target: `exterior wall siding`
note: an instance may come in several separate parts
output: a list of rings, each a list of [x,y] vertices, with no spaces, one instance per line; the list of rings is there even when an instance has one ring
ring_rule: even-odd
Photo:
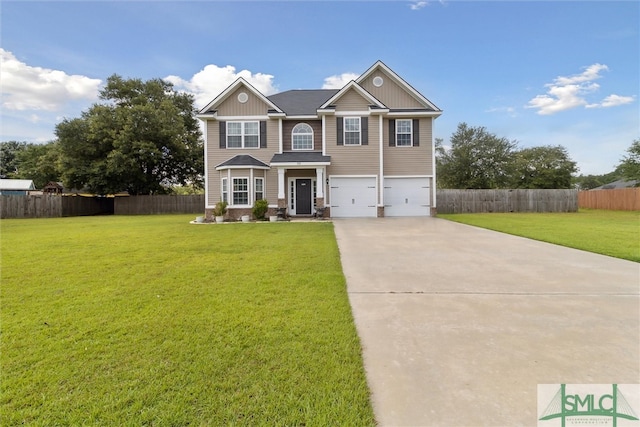
[[[241,116],[253,116],[266,115],[269,108],[264,102],[249,90],[243,87],[240,87],[232,92],[218,108],[218,116],[230,116],[234,117]],[[243,92],[249,96],[247,102],[241,104],[238,100],[238,95]]]
[[[432,118],[421,118],[419,121],[419,127],[420,145],[417,147],[389,147],[389,120],[384,118],[383,129],[384,169],[385,176],[433,175],[432,148]]]
[[[347,92],[341,97],[340,96],[339,102],[336,106],[336,111],[344,112],[345,111],[368,111],[370,102],[363,98],[356,90],[352,89]]]
[[[392,109],[403,108],[425,108],[421,104],[401,87],[389,76],[380,70],[378,70],[366,78],[360,85],[388,107]],[[377,88],[373,83],[373,79],[378,76],[383,78],[383,85]]]

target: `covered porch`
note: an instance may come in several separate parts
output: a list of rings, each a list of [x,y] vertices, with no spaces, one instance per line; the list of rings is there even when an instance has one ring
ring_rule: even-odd
[[[327,166],[330,166],[330,156],[326,156],[319,152],[289,152],[274,155],[270,163],[271,167],[277,169],[278,179],[278,209],[286,209],[286,214],[290,216],[325,216],[329,213],[325,209],[325,196],[327,189]]]

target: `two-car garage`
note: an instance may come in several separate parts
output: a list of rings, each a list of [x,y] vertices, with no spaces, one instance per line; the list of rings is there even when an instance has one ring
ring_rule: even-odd
[[[377,179],[374,175],[370,177],[330,177],[330,196],[331,216],[336,218],[343,217],[377,217]],[[431,205],[431,190],[430,186],[431,178],[427,177],[393,177],[384,179],[384,216],[390,217],[403,216],[429,216]]]

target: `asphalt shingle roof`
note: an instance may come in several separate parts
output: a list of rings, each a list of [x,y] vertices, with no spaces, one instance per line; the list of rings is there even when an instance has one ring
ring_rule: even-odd
[[[291,90],[272,95],[267,97],[270,101],[274,103],[288,115],[316,115],[316,110],[340,90],[334,89],[315,89],[313,90]]]
[[[264,167],[268,167],[270,166],[252,156],[248,155],[236,155],[230,159],[218,165],[217,167],[231,166],[251,166]]]

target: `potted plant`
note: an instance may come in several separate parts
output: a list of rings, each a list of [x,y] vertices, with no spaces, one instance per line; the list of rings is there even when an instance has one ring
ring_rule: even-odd
[[[215,207],[213,210],[213,215],[214,213],[216,223],[223,223],[224,219],[224,215],[226,214],[227,210],[228,203],[225,201],[221,201],[217,203],[216,203]]]

